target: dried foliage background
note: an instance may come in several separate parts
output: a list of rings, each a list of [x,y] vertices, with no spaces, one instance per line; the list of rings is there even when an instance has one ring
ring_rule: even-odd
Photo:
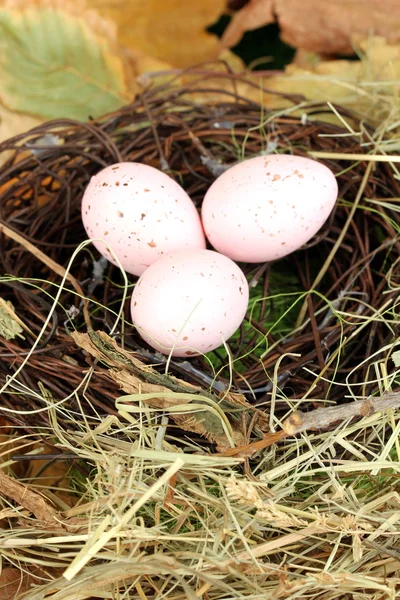
[[[245,74],[251,85],[240,85],[240,94],[259,103],[259,87],[281,92],[297,93],[316,101],[335,101],[354,110],[364,118],[382,120],[395,105],[385,103],[387,91],[396,97],[399,74],[399,6],[397,0],[341,0],[337,2],[320,2],[316,0],[237,0],[199,0],[193,3],[182,0],[48,0],[0,0],[0,140],[4,140],[52,118],[71,118],[83,121],[119,109],[134,98],[150,80],[162,84],[169,70],[185,68],[208,61],[223,60],[235,74]],[[263,26],[277,19],[283,39],[298,49],[294,63],[287,66],[283,74],[249,70],[231,48],[242,38],[244,32]],[[226,13],[232,18],[220,39],[206,30]],[[262,101],[267,107],[287,106],[280,96],[266,94]],[[340,54],[357,53],[360,61],[340,60]],[[209,101],[207,95],[197,100]],[[269,58],[259,56],[265,63]]]
[[[249,0],[235,15],[223,35],[222,42],[223,47],[233,47],[246,31],[258,28],[276,21],[280,27],[282,39],[295,48],[323,55],[354,55],[354,42],[358,39],[363,39],[371,33],[384,38],[392,44],[400,41],[400,6],[396,0],[336,0],[332,2],[319,2],[319,0]]]

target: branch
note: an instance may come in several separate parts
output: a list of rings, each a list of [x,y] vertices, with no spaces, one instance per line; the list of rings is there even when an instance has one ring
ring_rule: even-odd
[[[365,399],[337,406],[317,409],[308,413],[304,413],[300,411],[295,412],[283,422],[282,429],[288,435],[292,436],[310,429],[321,430],[328,429],[339,422],[357,417],[366,417],[378,412],[400,407],[400,391],[393,393],[389,393],[381,397]]]

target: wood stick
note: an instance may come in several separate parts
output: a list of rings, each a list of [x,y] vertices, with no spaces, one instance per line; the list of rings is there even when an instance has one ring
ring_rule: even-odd
[[[400,407],[400,392],[395,392],[386,394],[380,397],[364,399],[336,406],[317,409],[306,413],[299,411],[295,412],[283,422],[282,429],[287,435],[292,436],[307,430],[325,430],[330,428],[339,422],[356,417],[366,417],[378,412]]]

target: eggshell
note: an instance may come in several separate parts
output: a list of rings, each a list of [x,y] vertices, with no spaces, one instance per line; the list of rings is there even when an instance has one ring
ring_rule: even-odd
[[[202,208],[203,225],[207,238],[216,249],[234,260],[246,262],[263,262],[281,258],[302,246],[319,230],[333,209],[338,193],[338,186],[334,175],[327,166],[310,159],[289,155],[267,155],[253,158],[239,163],[222,174],[211,186],[205,196]]]
[[[147,269],[140,278],[134,289],[131,302],[131,312],[133,321],[142,337],[154,348],[166,354],[172,352],[172,356],[191,356],[202,353],[206,353],[223,344],[239,327],[246,313],[249,295],[248,283],[241,269],[227,257],[210,250],[191,250],[171,254],[162,258]]]
[[[199,215],[193,203],[181,186],[164,173],[150,166],[132,162],[123,162],[106,167],[91,179],[82,198],[82,218],[84,226],[89,237],[104,240],[110,245],[126,271],[139,276],[146,268],[163,255],[179,249],[205,248],[205,239]],[[111,262],[116,264],[103,241],[93,241],[96,248]]]

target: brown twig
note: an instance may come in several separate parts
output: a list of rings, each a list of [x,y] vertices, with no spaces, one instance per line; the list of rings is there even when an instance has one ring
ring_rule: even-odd
[[[400,392],[389,393],[381,397],[372,398],[360,400],[350,403],[318,409],[306,413],[299,411],[295,412],[283,422],[282,427],[283,431],[288,435],[293,436],[307,430],[324,430],[329,429],[337,423],[357,417],[366,417],[379,412],[394,408],[400,408]]]
[[[269,433],[264,435],[263,439],[246,445],[234,447],[220,453],[218,454],[221,456],[230,456],[248,457],[261,450],[265,449],[289,436],[285,431],[280,431],[275,433]]]
[[[223,456],[250,456],[259,451],[279,442],[287,437],[294,436],[306,430],[328,430],[338,423],[357,417],[366,417],[376,413],[390,409],[391,408],[400,408],[400,393],[389,393],[382,397],[370,398],[340,405],[317,409],[306,413],[300,411],[296,411],[283,422],[281,431],[274,433],[265,434],[263,439],[243,446],[232,448],[220,453]]]
[[[18,233],[9,227],[4,222],[0,222],[0,232],[17,242],[48,267],[62,278],[64,277],[71,283],[75,290],[81,298],[83,302],[83,312],[86,324],[89,330],[91,328],[91,324],[87,301],[81,287],[75,277],[69,273],[66,272],[66,269],[57,263],[34,245]]]

